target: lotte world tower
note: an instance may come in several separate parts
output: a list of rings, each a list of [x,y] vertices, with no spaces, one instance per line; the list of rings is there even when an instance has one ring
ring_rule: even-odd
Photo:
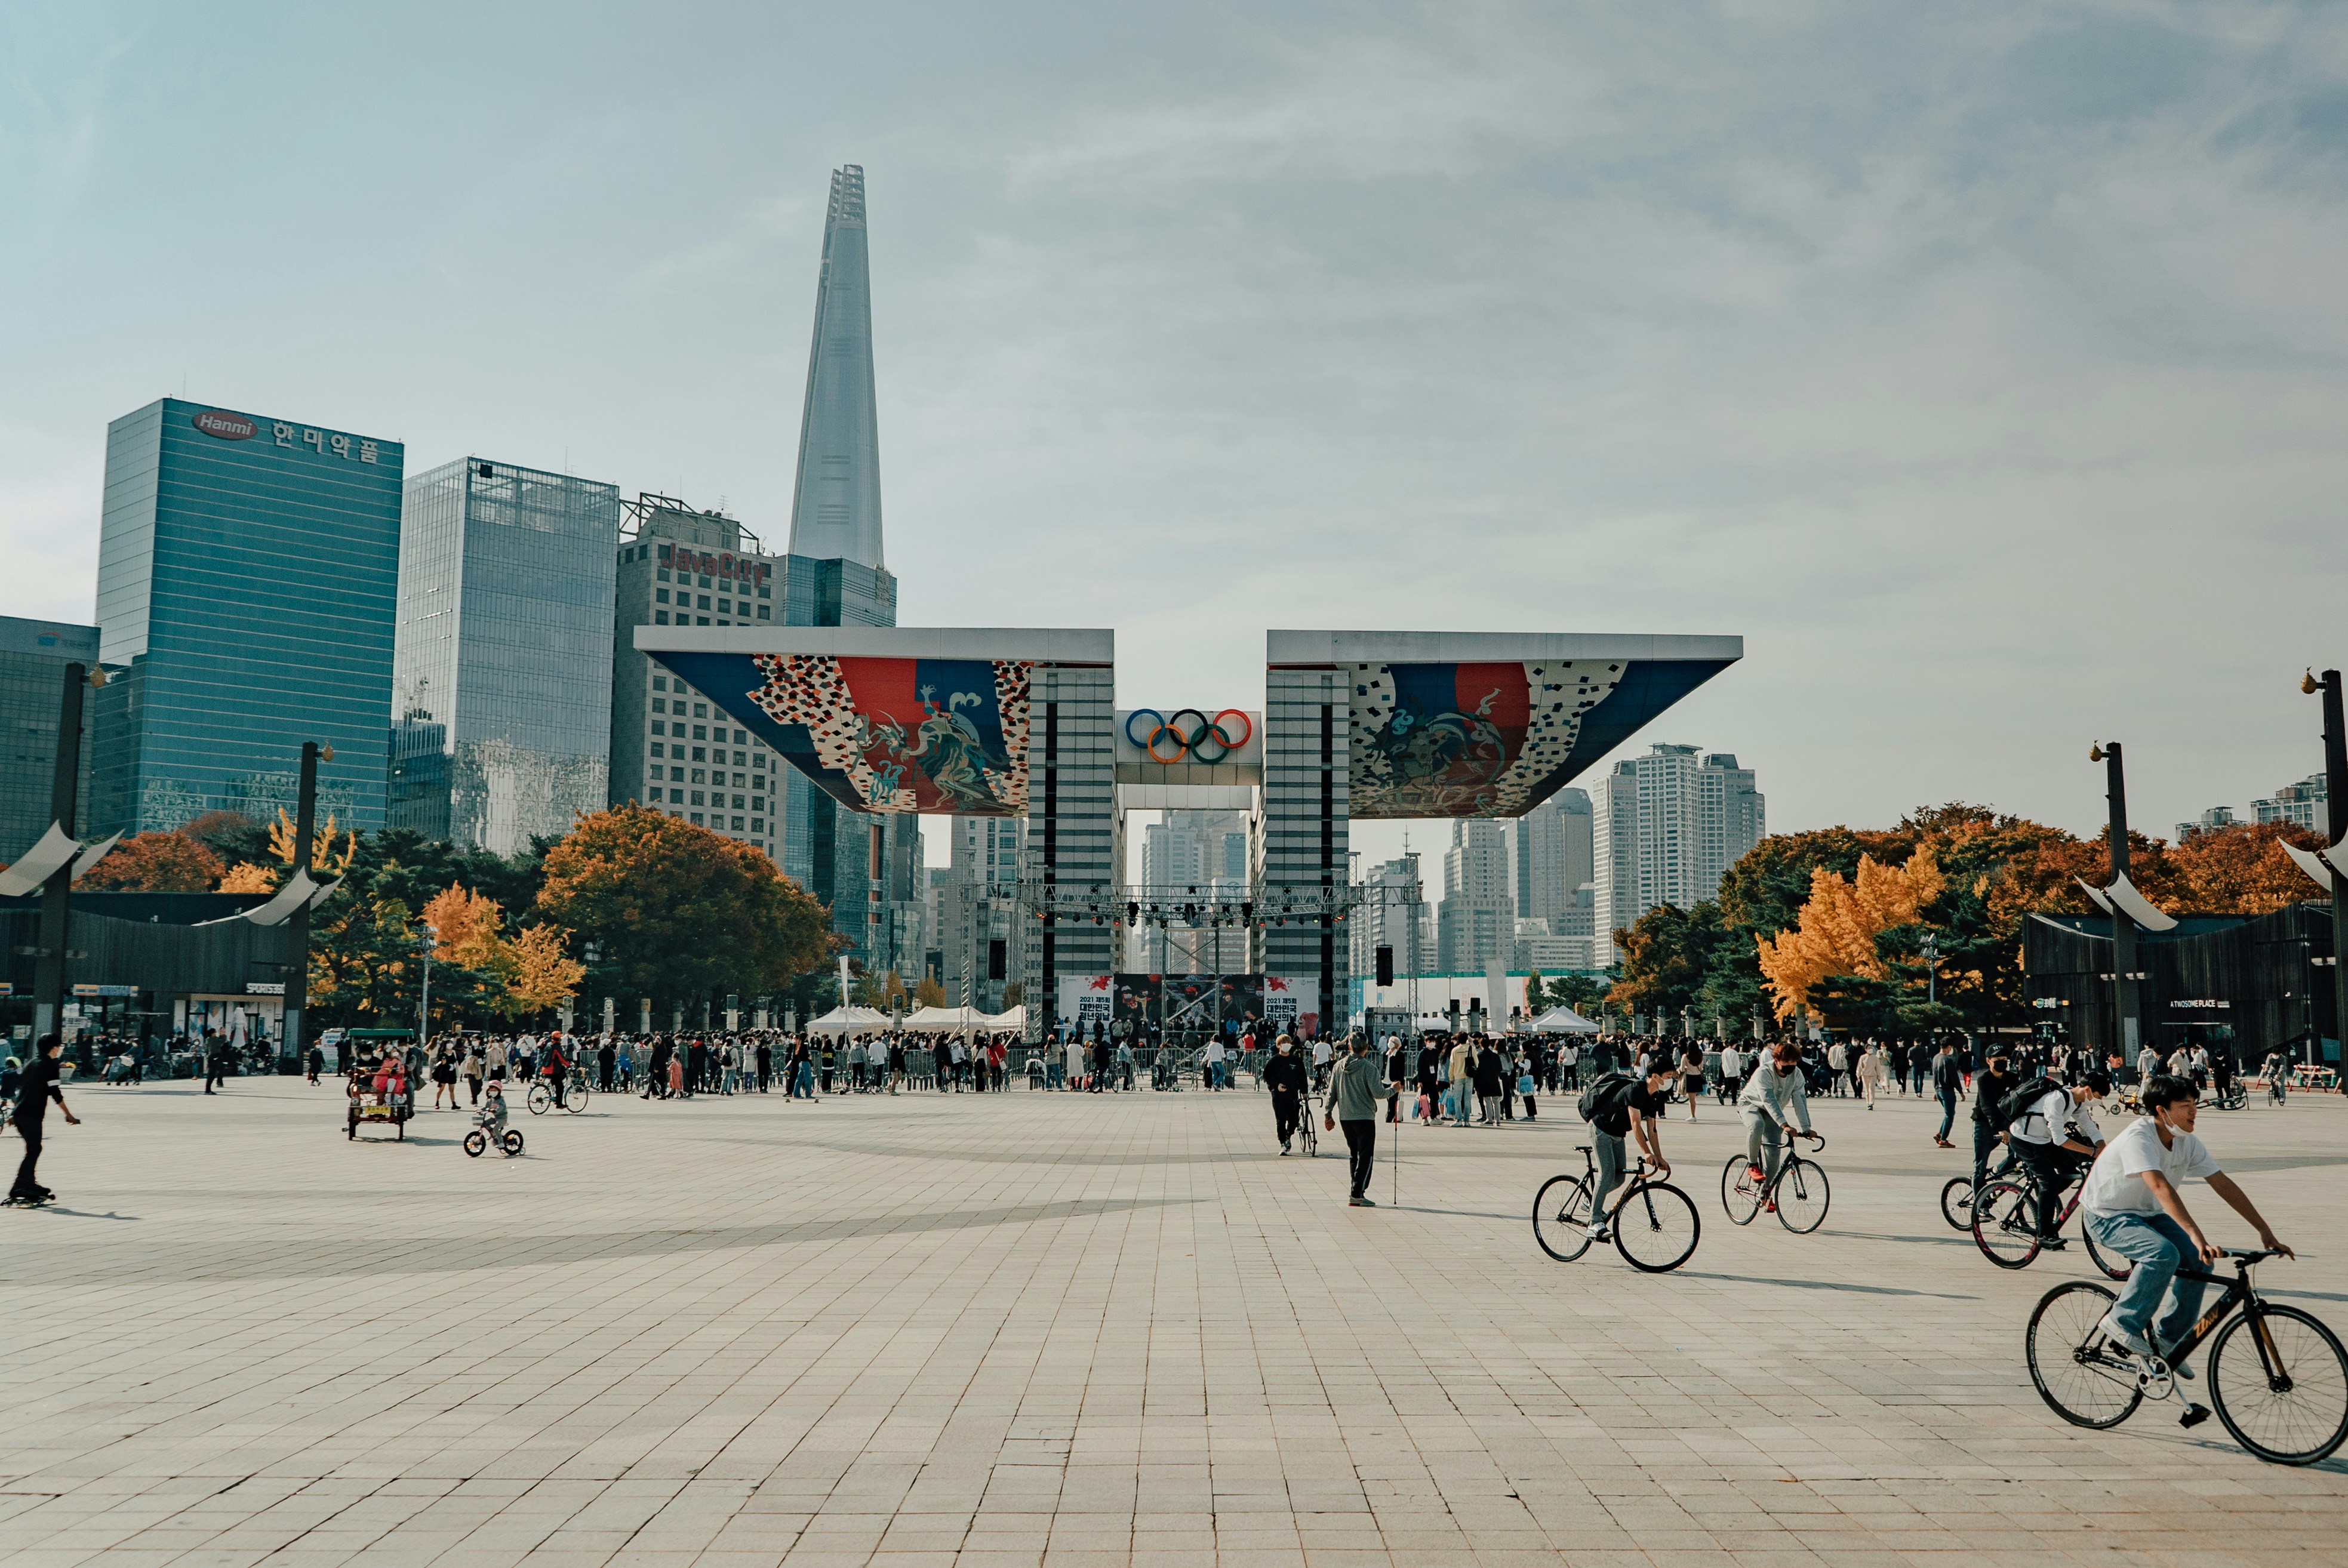
[[[885,569],[863,169],[850,164],[832,172],[806,384],[781,617],[784,624],[806,627],[884,627],[896,625],[896,581]],[[783,869],[832,910],[834,928],[850,941],[852,958],[871,968],[919,978],[918,822],[913,816],[860,819],[795,772],[786,774],[780,850]]]

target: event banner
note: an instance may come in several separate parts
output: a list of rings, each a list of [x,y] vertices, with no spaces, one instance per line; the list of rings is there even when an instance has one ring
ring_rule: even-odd
[[[1313,1037],[1320,1031],[1318,977],[1263,977],[1265,1019],[1276,1030],[1304,1038]]]
[[[1058,1018],[1088,1035],[1111,1022],[1115,1003],[1117,977],[1112,975],[1059,976]]]

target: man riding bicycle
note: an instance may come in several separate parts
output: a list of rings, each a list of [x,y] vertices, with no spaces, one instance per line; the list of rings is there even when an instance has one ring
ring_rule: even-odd
[[[2126,1286],[2098,1326],[2114,1342],[2144,1358],[2164,1353],[2155,1347],[2175,1347],[2196,1324],[2204,1282],[2175,1277],[2184,1262],[2213,1263],[2224,1250],[2209,1242],[2183,1204],[2177,1188],[2188,1177],[2199,1177],[2259,1233],[2261,1246],[2289,1258],[2296,1255],[2280,1240],[2241,1189],[2223,1173],[2194,1132],[2199,1094],[2190,1081],[2156,1074],[2141,1091],[2145,1115],[2111,1140],[2089,1173],[2082,1198],[2085,1222],[2098,1245],[2136,1262]],[[2175,1364],[2169,1370],[2189,1379],[2189,1367]],[[2166,1302],[2158,1324],[2152,1314]]]
[[[2085,1073],[2083,1081],[2069,1086],[2054,1085],[2031,1101],[2008,1128],[2009,1145],[2030,1172],[2036,1194],[2037,1227],[2040,1245],[2047,1250],[2063,1251],[2067,1245],[2056,1232],[2062,1216],[2058,1196],[2075,1174],[2098,1153],[2104,1143],[2099,1129],[2084,1108],[2086,1102],[2110,1092],[2110,1078],[2099,1070]]]
[[[1756,1070],[1738,1096],[1737,1105],[1747,1133],[1747,1160],[1756,1181],[1774,1181],[1778,1170],[1786,1135],[1797,1132],[1822,1143],[1823,1138],[1811,1128],[1798,1046],[1787,1040],[1773,1046],[1768,1061]],[[1766,1203],[1766,1211],[1775,1213],[1776,1207],[1774,1196]]]
[[[549,1035],[544,1045],[544,1055],[541,1071],[551,1089],[556,1109],[566,1109],[565,1098],[570,1063],[561,1052],[561,1036],[558,1033]]]
[[[1667,1179],[1672,1168],[1661,1151],[1659,1122],[1669,1102],[1669,1082],[1675,1070],[1666,1052],[1657,1051],[1648,1061],[1643,1077],[1599,1101],[1591,1122],[1598,1167],[1598,1178],[1590,1238],[1593,1243],[1610,1240],[1610,1206],[1626,1173],[1625,1136],[1634,1141],[1656,1180]]]

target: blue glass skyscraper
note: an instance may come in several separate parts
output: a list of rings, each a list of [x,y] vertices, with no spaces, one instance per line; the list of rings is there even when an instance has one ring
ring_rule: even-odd
[[[404,451],[401,442],[166,397],[111,423],[108,431],[97,607],[104,662],[128,671],[97,692],[91,832],[168,830],[219,808],[264,820],[293,804],[302,743],[329,743],[335,755],[319,767],[319,813],[365,831],[383,826]]]

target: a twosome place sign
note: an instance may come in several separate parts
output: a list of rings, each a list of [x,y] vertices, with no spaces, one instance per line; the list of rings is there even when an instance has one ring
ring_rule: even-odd
[[[2170,1000],[2169,1007],[2174,1009],[2230,1009],[2230,1000],[2222,999],[2179,999]]]

